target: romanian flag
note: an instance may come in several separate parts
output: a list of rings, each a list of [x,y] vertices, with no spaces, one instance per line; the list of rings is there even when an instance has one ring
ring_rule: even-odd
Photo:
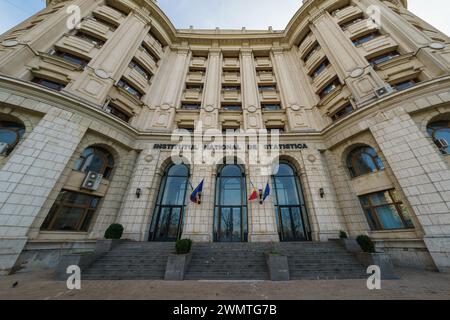
[[[253,191],[248,200],[249,201],[253,201],[258,199],[258,192],[256,188],[255,188],[253,184],[252,183],[253,189]]]
[[[204,180],[202,180],[202,181],[198,187],[194,190],[190,198],[190,199],[193,203],[200,204],[201,202],[201,195],[203,190]]]

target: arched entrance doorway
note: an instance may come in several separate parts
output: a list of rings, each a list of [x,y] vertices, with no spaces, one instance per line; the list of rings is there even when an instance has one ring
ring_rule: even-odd
[[[216,186],[214,221],[214,241],[219,242],[246,242],[248,237],[247,208],[247,203],[245,171],[240,165],[234,164],[229,165],[224,165],[219,168],[217,177]]]
[[[188,186],[189,170],[186,165],[172,165],[166,170],[162,181],[157,200],[151,225],[149,241],[169,242],[178,240],[181,235],[186,202],[186,198]]]
[[[274,191],[274,198],[277,222],[279,235],[282,242],[301,241],[307,241],[311,239],[311,232],[308,217],[301,185],[293,168],[289,163],[280,163],[278,173],[272,176],[272,180]]]

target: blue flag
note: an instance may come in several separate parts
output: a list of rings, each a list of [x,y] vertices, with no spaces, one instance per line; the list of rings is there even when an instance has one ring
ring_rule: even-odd
[[[194,203],[199,204],[201,200],[201,194],[203,190],[204,180],[202,180],[202,181],[198,187],[194,190],[190,198],[190,200]]]
[[[270,187],[269,183],[267,183],[264,193],[263,197],[263,201],[265,201],[270,195],[271,190]]]

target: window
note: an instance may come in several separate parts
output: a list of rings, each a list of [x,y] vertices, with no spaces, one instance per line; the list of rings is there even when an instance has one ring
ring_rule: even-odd
[[[391,60],[396,57],[400,56],[400,52],[399,54],[397,51],[393,51],[376,57],[369,60],[370,64],[373,66],[375,66],[387,61]]]
[[[23,137],[25,133],[25,129],[24,125],[19,123],[7,121],[0,121],[0,155],[6,156],[10,154],[14,148],[19,142],[22,137]]]
[[[67,85],[59,83],[53,81],[41,78],[36,77],[32,79],[32,82],[46,87],[53,90],[60,91]]]
[[[56,200],[42,226],[41,230],[58,231],[87,232],[90,224],[101,199],[101,198],[85,194],[62,190],[59,194]]]
[[[181,109],[186,110],[198,110],[202,107],[201,106],[200,104],[194,104],[184,103],[181,105]]]
[[[241,87],[239,86],[222,86],[222,90],[225,91],[240,91],[241,89]]]
[[[245,175],[244,169],[240,166],[236,164],[228,164],[219,167],[216,183],[215,207],[214,216],[214,241],[219,242],[243,242],[247,241],[248,234],[247,219],[247,199]]]
[[[380,32],[376,31],[376,32],[371,33],[355,39],[354,38],[353,43],[355,46],[359,46],[376,38],[380,36],[381,36]]]
[[[321,63],[313,72],[311,76],[314,79],[318,76],[327,68],[330,63],[329,62],[327,58],[326,60]]]
[[[321,49],[321,47],[317,42],[313,47],[305,56],[303,60],[305,61],[303,62],[306,62],[311,58],[314,53]]]
[[[362,206],[370,226],[372,230],[393,230],[398,229],[415,228],[407,209],[403,204],[399,195],[395,190],[388,190],[359,197]]]
[[[99,48],[101,48],[105,43],[105,41],[83,32],[79,31],[76,33],[76,37],[77,37],[91,43],[92,44]]]
[[[156,55],[143,44],[144,45],[141,45],[142,50],[143,50],[152,58],[155,63],[159,61],[160,60],[157,55]]]
[[[360,176],[376,172],[384,169],[384,165],[374,149],[368,146],[360,147],[353,150],[348,156],[347,160],[347,164],[351,174],[353,178]]]
[[[51,50],[50,53],[52,55],[60,58],[71,63],[79,66],[83,68],[85,68],[89,62],[88,60],[87,60],[71,54],[69,53],[63,52],[56,50]]]
[[[195,91],[202,92],[203,90],[203,85],[188,85],[190,84],[186,85],[186,90]]]
[[[302,189],[294,170],[290,164],[281,162],[277,174],[272,176],[272,183],[274,190],[274,200],[278,230],[280,237],[280,241],[301,241],[311,239],[311,233],[304,199]]]
[[[117,86],[123,89],[133,96],[139,100],[141,99],[143,95],[138,90],[133,87],[127,82],[125,80],[121,79],[117,84]]]
[[[267,130],[269,134],[283,134],[285,132],[285,128],[284,126],[281,126],[277,127],[268,127]]]
[[[194,133],[195,130],[194,126],[178,126],[178,130],[188,131],[190,133]]]
[[[259,89],[260,92],[265,91],[276,91],[277,89],[278,88],[274,85],[261,85],[260,84]]]
[[[412,79],[405,81],[394,84],[393,85],[394,88],[398,91],[405,90],[414,86],[415,86],[418,81],[416,80],[418,79]]]
[[[333,82],[328,85],[320,92],[319,93],[320,98],[322,99],[324,98],[336,90],[340,85],[340,83],[338,79],[335,79]]]
[[[129,67],[135,70],[145,78],[145,79],[150,80],[151,76],[149,72],[136,61],[134,60],[132,60],[129,65]]]
[[[262,109],[265,110],[281,110],[281,105],[279,104],[262,104]]]
[[[112,155],[107,151],[99,147],[90,147],[85,149],[78,160],[75,162],[74,170],[86,173],[91,171],[102,175],[106,179],[110,179],[114,166],[114,159]]]
[[[428,125],[427,130],[428,134],[433,138],[433,140],[438,147],[442,153],[447,155],[450,154],[450,146],[449,148],[450,140],[450,120],[445,120],[443,121],[439,121],[433,122]]]
[[[179,239],[181,235],[187,196],[189,181],[189,168],[182,164],[180,165],[172,165],[166,170],[162,179],[155,208],[153,212],[153,216],[150,231],[150,241],[175,241]]]
[[[242,110],[242,106],[240,105],[222,105],[222,109],[224,110],[231,111],[240,111]]]
[[[331,114],[331,118],[333,121],[337,121],[342,118],[348,115],[354,111],[353,105],[349,104],[341,108],[335,113],[332,116]]]
[[[128,123],[130,121],[131,117],[131,116],[123,111],[119,108],[116,107],[111,104],[109,104],[103,108],[108,113]]]

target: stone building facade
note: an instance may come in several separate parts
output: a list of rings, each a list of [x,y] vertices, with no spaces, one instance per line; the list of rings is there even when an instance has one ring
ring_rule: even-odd
[[[389,253],[397,265],[450,270],[450,38],[407,10],[406,0],[306,0],[283,31],[176,29],[153,0],[74,0],[70,1],[48,1],[48,7],[0,37],[0,269],[4,273],[16,268],[50,267],[56,265],[62,252],[91,250],[110,224],[119,223],[125,227],[124,238],[139,241],[167,241],[182,237],[201,242],[226,241],[324,241],[337,238],[341,230],[354,237],[364,233],[375,239],[378,250]],[[229,167],[220,162],[186,162],[184,167],[173,163],[174,130],[192,131],[200,125],[205,130],[279,130],[279,159],[284,166],[279,176],[268,177],[260,174],[260,164],[247,161],[252,157],[248,149]],[[267,201],[246,201],[254,188],[263,190],[268,181],[272,192]],[[203,180],[204,186],[200,204],[189,201],[190,192]],[[89,172],[102,175],[90,191],[84,183]],[[234,190],[243,195],[240,202],[230,198]],[[229,216],[229,226],[220,225]]]

